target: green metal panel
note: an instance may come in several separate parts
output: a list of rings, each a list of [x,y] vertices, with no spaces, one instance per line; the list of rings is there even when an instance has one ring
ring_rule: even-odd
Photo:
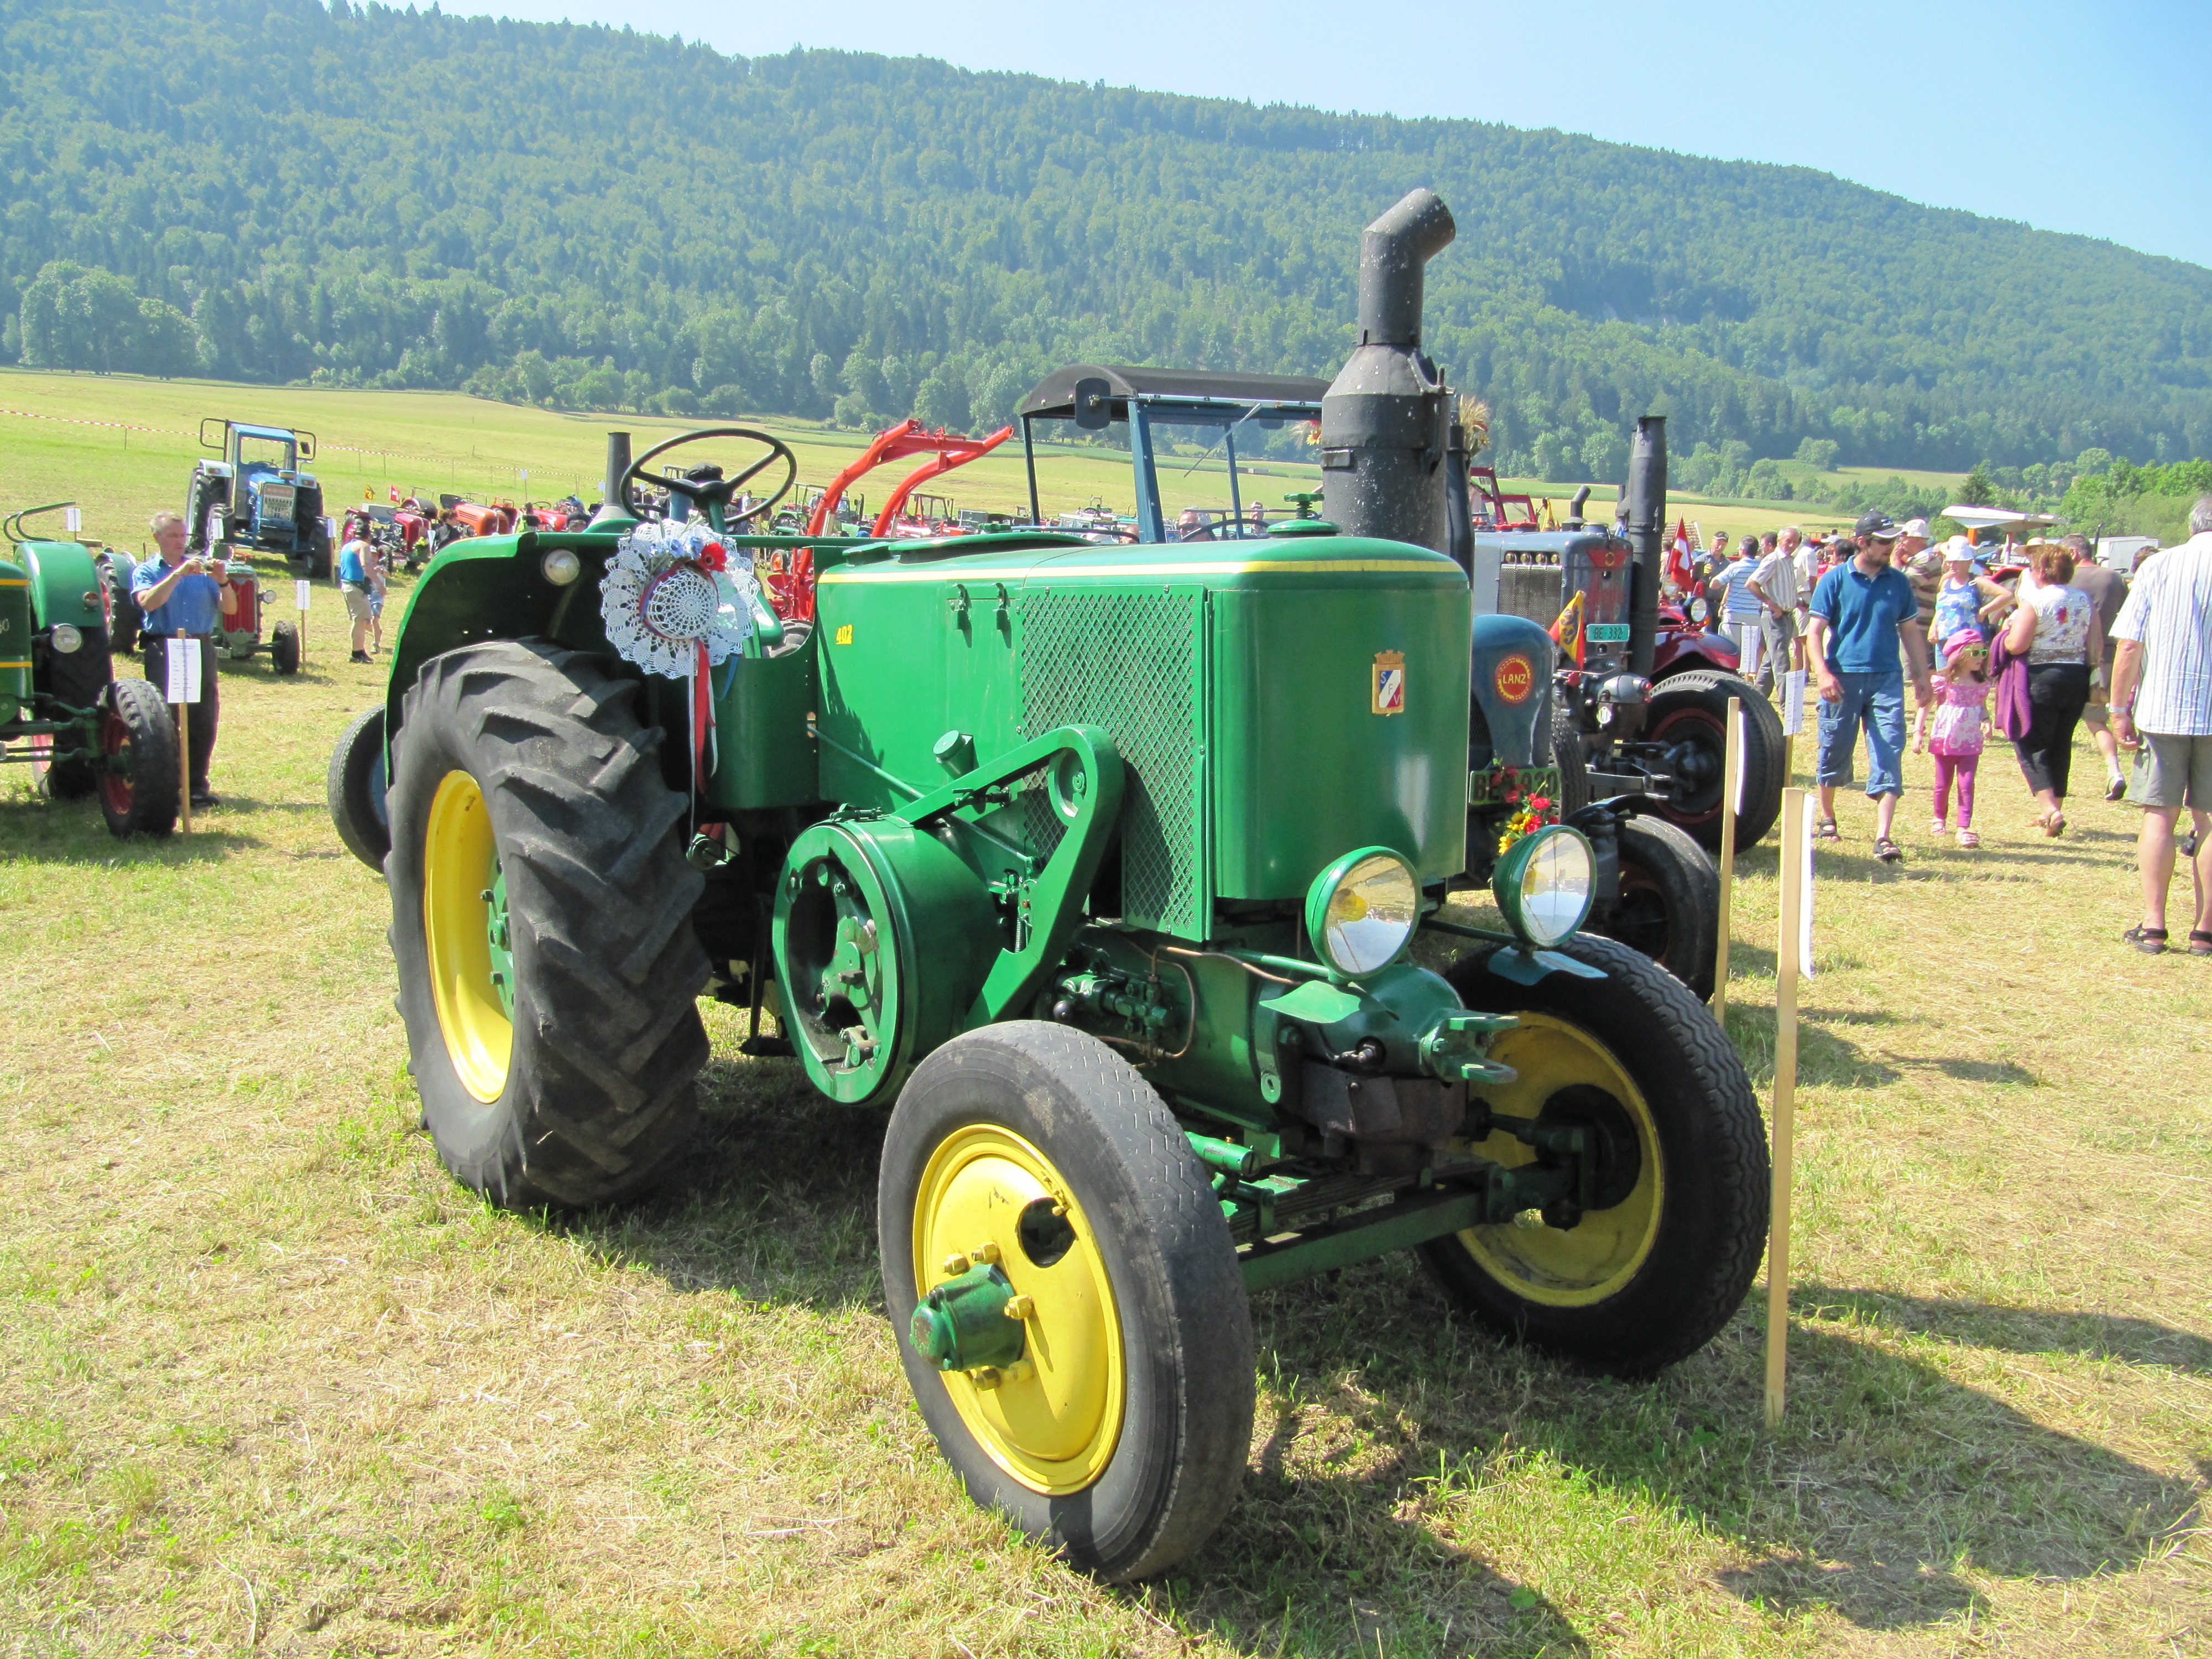
[[[1326,862],[1357,844],[1401,846],[1431,878],[1455,872],[1462,859],[1468,605],[1465,576],[1442,556],[1395,544],[1310,533],[1265,542],[1099,547],[992,547],[948,557],[943,547],[857,559],[824,574],[819,590],[821,778],[824,798],[888,811],[945,778],[934,747],[949,732],[967,736],[977,764],[1058,725],[1090,724],[1109,732],[1130,772],[1122,827],[1122,919],[1188,940],[1209,938],[1214,896],[1295,897]],[[1370,712],[1376,656],[1402,653],[1406,714]],[[1028,787],[1018,789],[1007,817],[1042,853],[1057,831]],[[1235,782],[1219,767],[1223,755],[1236,757]]]
[[[31,637],[33,633],[27,571],[22,564],[0,561],[0,725],[13,721],[32,697]]]
[[[819,799],[815,741],[807,728],[816,705],[816,641],[811,639],[799,649],[775,658],[740,659],[715,671],[717,685],[726,682],[729,690],[715,701],[715,769],[708,788],[716,804],[738,811],[804,804]]]
[[[88,549],[73,540],[21,543],[18,550],[29,574],[31,600],[37,629],[43,630],[62,623],[85,629],[105,629],[106,622],[103,595],[104,580]]]
[[[1188,582],[1158,588],[1105,587],[1069,579],[1024,589],[1020,603],[1020,678],[1024,738],[1067,724],[1094,724],[1109,732],[1127,770],[1121,825],[1121,916],[1129,923],[1194,940],[1206,938],[1212,894],[1205,854],[1205,593]]]
[[[1395,585],[1378,578],[1355,589],[1279,586],[1220,593],[1214,601],[1214,877],[1221,897],[1296,898],[1331,860],[1357,846],[1385,845],[1407,855],[1425,881],[1455,875],[1464,865],[1469,604],[1468,587]]]

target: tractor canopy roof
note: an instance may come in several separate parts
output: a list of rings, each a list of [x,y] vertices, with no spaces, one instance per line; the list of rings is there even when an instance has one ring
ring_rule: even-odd
[[[291,445],[296,441],[296,434],[292,429],[267,427],[245,422],[232,422],[234,431],[241,437],[259,438]]]
[[[1317,418],[1328,381],[1314,377],[1075,363],[1058,369],[1038,383],[1020,403],[1018,413],[1026,419],[1074,419],[1078,383],[1090,379],[1105,382],[1111,420],[1127,421],[1131,399],[1152,408],[1157,417],[1188,424],[1228,423],[1243,420],[1257,406],[1279,405],[1279,413],[1257,415],[1260,422]]]

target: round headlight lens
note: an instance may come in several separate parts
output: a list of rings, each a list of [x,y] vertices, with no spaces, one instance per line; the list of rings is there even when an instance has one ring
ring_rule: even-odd
[[[581,571],[580,561],[574,551],[567,549],[557,549],[547,553],[542,561],[541,568],[546,580],[556,586],[566,586],[576,580]]]
[[[1595,860],[1589,843],[1577,830],[1554,824],[1538,830],[1516,844],[1499,862],[1493,875],[1493,895],[1514,930],[1530,945],[1540,948],[1555,945],[1573,933],[1587,917],[1594,895]]]
[[[1340,975],[1353,976],[1375,971],[1395,959],[1408,944],[1419,922],[1420,892],[1415,873],[1401,856],[1389,848],[1370,847],[1343,856],[1327,868],[1310,889],[1306,913],[1309,934],[1325,963]]]
[[[58,623],[52,629],[51,640],[52,648],[58,653],[72,653],[81,648],[84,639],[80,629],[73,625]]]

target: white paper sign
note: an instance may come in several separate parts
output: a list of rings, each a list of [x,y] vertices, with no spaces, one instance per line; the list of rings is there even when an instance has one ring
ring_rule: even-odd
[[[183,637],[168,637],[164,645],[167,679],[166,699],[170,704],[197,703],[202,696],[202,667],[199,640]]]
[[[66,534],[72,539],[79,538],[82,530],[82,510],[73,505],[65,509]]]
[[[335,544],[338,538],[338,524],[335,518],[327,516],[322,520],[326,536],[331,542]]]
[[[295,581],[295,609],[303,613],[309,609],[312,584],[311,579],[299,578]]]
[[[1782,721],[1785,735],[1793,737],[1802,732],[1804,726],[1805,703],[1808,677],[1808,670],[1792,669],[1785,674],[1782,709]]]
[[[1814,934],[1815,904],[1815,861],[1814,857],[1813,813],[1809,811],[1801,814],[1803,829],[1802,844],[1797,854],[1801,860],[1800,973],[1806,979],[1814,977]]]
[[[1732,810],[1740,818],[1744,810],[1745,781],[1747,753],[1745,722],[1747,712],[1738,704],[1734,726],[1728,740],[1731,746],[1735,765],[1734,791]]]

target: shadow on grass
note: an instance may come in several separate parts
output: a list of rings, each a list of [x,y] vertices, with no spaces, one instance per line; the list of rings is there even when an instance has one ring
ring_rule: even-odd
[[[57,866],[177,865],[218,860],[264,844],[258,836],[223,826],[223,810],[197,817],[190,836],[179,830],[167,837],[137,836],[122,841],[109,833],[98,805],[93,800],[56,802],[20,798],[0,799],[0,860]]]
[[[1790,1410],[1778,1435],[1761,1430],[1762,1352],[1756,1322],[1741,1316],[1705,1351],[1649,1383],[1589,1377],[1486,1334],[1453,1314],[1411,1263],[1401,1260],[1255,1298],[1263,1364],[1275,1367],[1261,1409],[1278,1420],[1228,1525],[1186,1570],[1194,1589],[1174,1597],[1182,1616],[1251,1651],[1342,1651],[1359,1646],[1354,1624],[1385,1629],[1401,1654],[1583,1652],[1584,1638],[1532,1588],[1516,1589],[1490,1562],[1555,1559],[1586,1598],[1611,1599],[1610,1557],[1627,1606],[1630,1586],[1716,1537],[1752,1562],[1713,1575],[1720,1589],[1784,1617],[1824,1607],[1868,1632],[1907,1631],[1958,1615],[1975,1601],[1967,1571],[2069,1582],[2129,1569],[2165,1551],[2201,1504],[2197,1487],[2043,1425],[1866,1333],[1800,1327],[1792,1332]],[[2147,1321],[2004,1309],[1814,1287],[1797,1298],[1807,1310],[2010,1352],[2105,1353],[2203,1373],[2212,1344]]]
[[[678,1291],[731,1291],[751,1299],[832,1309],[880,1301],[875,1230],[876,1177],[886,1113],[830,1103],[811,1087],[796,1060],[757,1060],[718,1052],[700,1075],[701,1123],[680,1174],[657,1194],[630,1206],[546,1218],[542,1224],[580,1241],[614,1265],[643,1264]]]

